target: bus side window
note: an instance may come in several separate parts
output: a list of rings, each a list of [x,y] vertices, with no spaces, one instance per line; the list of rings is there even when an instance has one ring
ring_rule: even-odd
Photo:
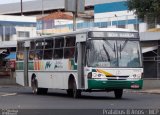
[[[35,56],[35,43],[36,42],[32,41],[30,43],[29,56],[29,60],[34,60]]]
[[[17,60],[19,61],[24,60],[24,52],[17,52]]]
[[[44,51],[44,55],[43,59],[52,59],[53,53],[53,48],[54,42],[53,38],[49,38],[45,40],[45,46]]]
[[[58,37],[60,38],[55,38],[55,48],[63,48],[64,46],[64,37]]]
[[[29,51],[29,60],[33,60],[35,57],[35,52],[33,51]]]
[[[19,61],[24,60],[24,42],[18,42],[17,46],[18,44],[17,49],[17,60]]]
[[[74,47],[75,46],[75,42],[76,38],[75,36],[66,36],[65,41],[66,41],[66,45],[64,46],[69,47]]]
[[[78,51],[76,46],[75,55],[75,63],[77,63],[78,55]]]
[[[55,49],[54,52],[54,58],[57,59],[62,59],[63,57],[63,49]]]
[[[35,54],[35,58],[34,56],[35,60],[38,59],[40,59],[38,60],[42,59],[43,55],[43,50],[36,50]]]
[[[65,48],[64,51],[64,58],[74,58],[75,48],[73,47],[69,48]]]
[[[65,43],[64,54],[64,58],[74,58],[75,48],[75,36],[66,36],[65,39]]]
[[[54,54],[53,58],[54,56],[54,59],[62,59],[63,57],[64,41],[64,37],[58,37],[60,38],[55,38],[55,43]]]
[[[35,43],[36,46],[35,57],[34,56],[35,60],[38,59],[43,59],[43,52],[45,43],[44,40],[37,40]]]

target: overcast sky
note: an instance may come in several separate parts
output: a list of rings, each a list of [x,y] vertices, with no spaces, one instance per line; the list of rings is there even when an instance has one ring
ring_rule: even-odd
[[[0,0],[0,4],[4,4],[11,3],[20,2],[21,0],[5,0]],[[23,2],[28,1],[34,1],[32,0],[22,0],[23,1]]]

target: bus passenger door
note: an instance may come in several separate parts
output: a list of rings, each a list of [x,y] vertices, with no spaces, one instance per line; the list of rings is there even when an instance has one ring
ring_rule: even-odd
[[[85,43],[86,39],[86,34],[81,34],[76,36],[77,48],[78,53],[77,60],[77,65],[78,77],[77,81],[78,83],[77,86],[78,84],[78,89],[82,89],[85,88],[85,83],[84,72],[85,60],[85,56],[86,42]]]
[[[30,41],[25,41],[24,46],[24,86],[29,86],[29,82],[28,73],[28,53],[30,45]]]

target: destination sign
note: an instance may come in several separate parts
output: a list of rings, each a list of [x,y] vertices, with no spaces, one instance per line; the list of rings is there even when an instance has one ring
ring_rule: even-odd
[[[96,37],[100,38],[98,37],[104,38],[102,37],[116,38],[139,38],[138,33],[128,32],[89,32],[89,37],[92,38],[98,38]]]

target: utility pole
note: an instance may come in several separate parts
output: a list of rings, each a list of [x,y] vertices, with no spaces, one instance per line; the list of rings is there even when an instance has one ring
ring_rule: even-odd
[[[21,1],[21,17],[23,14],[23,5],[22,0]]]
[[[41,1],[42,3],[42,35],[44,34],[43,30],[44,32],[44,19],[43,21],[44,13],[44,4],[43,0]]]
[[[71,12],[73,13],[73,31],[76,31],[76,24],[77,12],[78,3],[77,0],[75,2],[75,12]]]
[[[78,17],[78,13],[84,13],[85,9],[85,0],[65,0],[65,11],[70,12],[72,12],[73,16],[73,31],[76,31],[77,27],[76,29],[76,18]]]

